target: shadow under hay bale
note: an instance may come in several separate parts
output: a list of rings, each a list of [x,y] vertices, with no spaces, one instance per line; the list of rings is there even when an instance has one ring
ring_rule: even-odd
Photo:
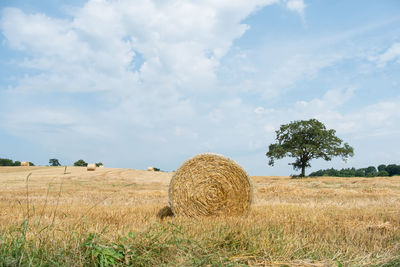
[[[174,213],[173,213],[171,208],[168,206],[166,206],[161,209],[160,210],[157,214],[157,218],[162,219],[166,218],[167,217],[173,217],[174,215]]]
[[[169,203],[173,213],[178,216],[186,216],[190,217],[205,216],[247,216],[249,212],[253,197],[253,189],[249,177],[243,168],[239,166],[236,162],[224,156],[210,153],[200,154],[184,162],[178,169],[172,177],[169,188]]]

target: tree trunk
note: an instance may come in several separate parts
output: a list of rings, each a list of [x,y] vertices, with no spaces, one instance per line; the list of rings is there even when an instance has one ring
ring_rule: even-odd
[[[304,161],[301,163],[301,177],[305,177],[305,170],[307,163],[308,162]]]

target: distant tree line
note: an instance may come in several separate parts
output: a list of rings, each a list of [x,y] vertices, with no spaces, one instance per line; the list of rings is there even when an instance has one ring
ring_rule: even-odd
[[[82,159],[77,160],[79,161],[74,162],[73,166],[85,167],[89,164]],[[61,166],[61,165],[58,159],[50,159],[49,161],[49,165],[52,166]],[[96,162],[98,163],[95,163],[97,167],[101,166],[104,164],[100,162]]]
[[[79,161],[74,162],[73,166],[85,167],[89,164],[82,159],[77,160]],[[58,159],[52,158],[54,159],[49,159],[49,166],[61,166],[61,165]],[[98,163],[95,163],[97,167],[101,166],[104,164],[100,162],[96,162]]]
[[[21,162],[19,161],[14,161],[10,159],[2,158],[0,158],[0,166],[20,166],[21,164]],[[29,161],[30,165],[31,166],[35,166],[34,163],[30,162]]]
[[[74,166],[86,167],[89,164],[86,162],[82,159],[79,160],[75,162],[74,161]],[[103,164],[102,162],[99,162],[95,163],[96,167],[102,166]]]
[[[18,161],[14,161],[10,159],[2,158],[0,158],[0,166],[20,166],[22,162]],[[61,166],[61,164],[58,159],[54,158],[50,159],[49,160],[49,166]],[[84,160],[81,159],[75,162],[74,161],[74,166],[81,166],[85,167],[89,164],[84,161]],[[96,163],[97,168],[98,167],[103,165],[103,163],[99,162]],[[30,164],[30,166],[35,166],[35,164],[31,162],[29,162]]]
[[[386,165],[382,164],[377,167],[371,166],[366,168],[362,168],[358,169],[354,168],[344,168],[340,170],[337,170],[333,168],[330,169],[320,170],[313,172],[309,175],[310,177],[321,176],[344,177],[370,177],[387,176],[391,176],[400,175],[400,165],[392,164]]]

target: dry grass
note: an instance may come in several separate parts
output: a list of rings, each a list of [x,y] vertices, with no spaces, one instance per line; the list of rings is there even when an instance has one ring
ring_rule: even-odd
[[[346,265],[368,265],[388,262],[400,256],[400,177],[366,178],[322,178],[290,179],[286,177],[251,177],[254,189],[253,206],[248,218],[168,218],[160,222],[155,215],[168,201],[168,187],[172,173],[104,168],[88,173],[84,167],[68,167],[65,172],[63,167],[0,167],[0,233],[8,233],[25,221],[26,227],[23,234],[36,245],[51,249],[61,248],[65,251],[73,251],[72,260],[76,265],[85,264],[76,260],[84,258],[81,245],[89,233],[102,233],[101,240],[108,244],[121,244],[140,247],[148,257],[144,264],[186,264],[202,265],[192,259],[209,257],[208,265],[216,262],[267,266],[330,266],[339,261]],[[153,261],[159,255],[147,254],[155,244],[160,244],[157,250],[161,258],[159,262]],[[140,235],[140,241],[121,241],[122,236]],[[0,235],[0,243],[6,241]]]

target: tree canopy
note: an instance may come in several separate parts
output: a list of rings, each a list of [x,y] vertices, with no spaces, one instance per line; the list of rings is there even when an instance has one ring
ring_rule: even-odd
[[[77,161],[74,163],[74,166],[78,166],[85,167],[89,164],[85,162],[85,161],[81,159]]]
[[[13,160],[4,158],[0,158],[0,166],[15,166]]]
[[[21,162],[20,161],[16,161],[14,162],[13,160],[4,158],[0,158],[0,166],[20,166],[21,164]],[[35,164],[31,162],[29,162],[30,164],[30,166],[35,166]]]
[[[309,162],[313,159],[321,158],[329,162],[333,157],[340,156],[344,160],[354,155],[354,149],[345,142],[342,146],[343,141],[335,135],[336,131],[332,129],[327,130],[324,124],[314,118],[309,120],[294,121],[280,126],[280,129],[276,131],[276,143],[269,145],[269,151],[265,154],[269,159],[269,165],[274,166],[275,160],[287,157],[295,158],[294,162],[289,164],[296,170],[301,170],[301,176],[305,176],[305,168],[311,166]]]
[[[391,176],[400,175],[400,165],[392,164],[388,165],[390,173],[386,170],[387,166],[383,164],[378,166],[378,171],[374,166],[370,166],[366,168],[361,168],[357,169],[353,167],[354,168],[343,168],[340,170],[333,169],[333,168],[321,170],[316,171],[309,174],[310,177],[317,176],[323,176],[346,177],[384,177]]]
[[[54,159],[49,159],[49,165],[52,166],[61,166],[61,165],[58,159],[52,158]]]

